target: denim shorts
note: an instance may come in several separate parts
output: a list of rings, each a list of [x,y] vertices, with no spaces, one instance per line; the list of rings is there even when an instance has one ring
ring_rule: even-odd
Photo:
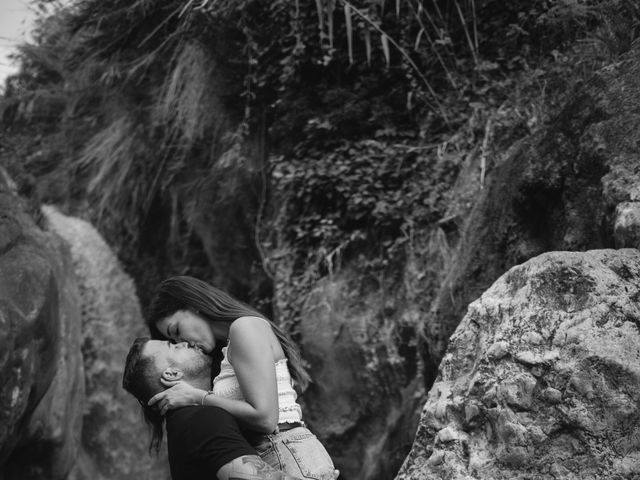
[[[290,475],[304,479],[317,480],[333,480],[335,467],[327,451],[314,434],[304,427],[297,427],[283,432],[261,435],[252,442],[262,459],[274,468],[284,471]]]

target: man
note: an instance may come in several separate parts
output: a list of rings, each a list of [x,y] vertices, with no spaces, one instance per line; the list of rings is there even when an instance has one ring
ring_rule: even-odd
[[[137,338],[127,356],[122,386],[130,393],[135,396],[142,406],[145,419],[152,427],[151,449],[158,450],[162,439],[163,426],[166,422],[167,440],[172,480],[187,480],[212,479],[214,474],[218,480],[296,480],[295,477],[274,469],[263,461],[243,436],[235,419],[226,411],[217,407],[199,406],[185,407],[169,411],[165,417],[159,414],[155,407],[150,407],[146,404],[152,396],[166,388],[160,380],[171,381],[181,380],[207,392],[210,388],[211,359],[199,349],[186,343],[175,344],[165,341]]]

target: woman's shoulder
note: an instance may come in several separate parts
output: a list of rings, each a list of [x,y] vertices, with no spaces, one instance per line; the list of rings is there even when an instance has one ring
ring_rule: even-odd
[[[229,340],[234,336],[249,334],[259,332],[264,332],[266,328],[271,329],[271,323],[265,318],[257,316],[242,316],[233,321],[230,325],[229,334]]]
[[[235,345],[232,350],[240,349],[256,351],[262,348],[268,348],[275,362],[285,358],[285,353],[272,327],[271,322],[263,317],[255,316],[242,316],[232,322],[229,332],[229,345]]]
[[[228,353],[230,362],[233,363],[231,359],[231,350],[233,350],[235,356],[240,351],[256,353],[262,349],[274,350],[272,344],[273,340],[269,334],[270,324],[266,319],[256,316],[243,316],[233,321],[230,326],[229,335],[229,346]]]

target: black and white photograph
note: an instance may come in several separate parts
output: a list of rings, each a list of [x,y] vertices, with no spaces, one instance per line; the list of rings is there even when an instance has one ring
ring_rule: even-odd
[[[640,0],[0,0],[0,480],[640,480]]]

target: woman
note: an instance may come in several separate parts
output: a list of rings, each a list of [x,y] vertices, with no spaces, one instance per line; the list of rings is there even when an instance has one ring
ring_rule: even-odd
[[[194,388],[183,382],[163,382],[169,389],[152,397],[148,405],[156,405],[163,415],[167,410],[189,405],[208,405],[220,407],[232,414],[247,430],[247,437],[265,461],[275,468],[305,479],[324,480],[335,479],[337,475],[330,457],[320,442],[303,424],[301,411],[293,385],[293,379],[303,389],[310,380],[302,365],[300,356],[294,345],[278,327],[256,311],[203,281],[187,276],[176,276],[161,283],[152,302],[148,321],[152,337],[170,340],[174,342],[190,342],[208,353],[212,353],[217,342],[226,342],[219,374],[214,378],[212,391],[205,391]]]

